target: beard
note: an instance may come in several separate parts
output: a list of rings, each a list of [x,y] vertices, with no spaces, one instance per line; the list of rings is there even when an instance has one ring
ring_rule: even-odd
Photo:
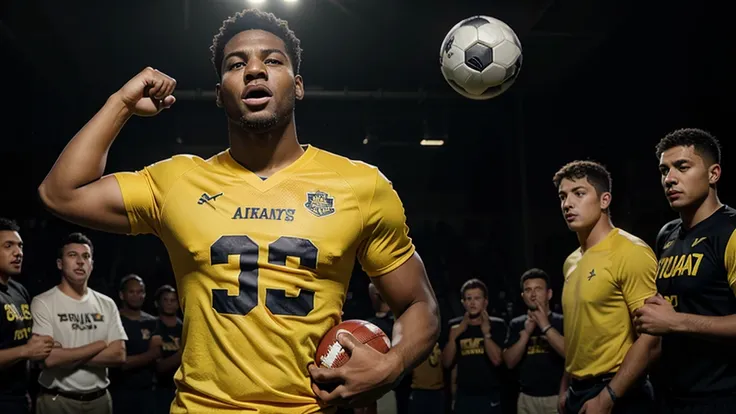
[[[289,119],[294,110],[295,104],[295,91],[292,89],[285,102],[276,109],[276,111],[266,116],[261,116],[253,114],[242,114],[239,119],[238,122],[241,128],[246,131],[257,133],[266,133],[281,125],[285,124]]]

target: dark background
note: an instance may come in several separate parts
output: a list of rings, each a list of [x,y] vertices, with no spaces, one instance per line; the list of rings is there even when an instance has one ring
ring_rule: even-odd
[[[551,177],[560,166],[573,159],[596,159],[606,164],[614,175],[613,223],[652,244],[661,225],[673,218],[660,188],[654,146],[665,133],[680,127],[703,127],[719,137],[724,147],[725,173],[720,187],[723,202],[732,202],[734,177],[729,168],[733,151],[734,33],[725,2],[667,2],[660,6],[629,1],[560,0],[520,0],[425,2],[378,0],[302,0],[292,5],[272,0],[264,7],[287,19],[302,41],[306,99],[297,105],[297,125],[301,142],[377,165],[390,178],[404,201],[411,231],[443,307],[443,320],[461,314],[458,288],[467,279],[477,276],[488,283],[496,315],[506,307],[499,294],[518,302],[518,277],[528,267],[541,267],[552,275],[554,288],[560,287],[562,262],[578,244],[562,220]],[[107,171],[134,170],[177,153],[191,153],[207,157],[227,147],[225,116],[206,95],[197,99],[197,90],[211,92],[217,79],[211,66],[209,46],[223,19],[244,7],[243,0],[63,1],[0,1],[0,89],[4,98],[0,127],[0,215],[19,220],[26,243],[25,283],[33,295],[59,282],[54,261],[58,238],[76,228],[45,213],[37,200],[35,190],[68,140],[120,86],[148,64],[176,78],[181,96],[173,108],[152,119],[132,119],[112,148]],[[439,48],[446,32],[457,22],[480,13],[504,20],[515,30],[523,45],[524,64],[517,82],[503,96],[487,101],[472,101],[455,94],[442,78],[438,65]],[[166,251],[156,238],[119,236],[84,230],[95,243],[96,268],[90,286],[115,297],[116,284],[126,273],[136,272],[148,282],[149,303],[156,286],[173,281]],[[357,272],[351,283],[345,316],[369,316],[365,274]],[[421,147],[418,142],[425,136],[445,138],[443,147]],[[381,99],[379,91],[409,92],[404,99]],[[342,97],[327,98],[318,91],[345,91]]]

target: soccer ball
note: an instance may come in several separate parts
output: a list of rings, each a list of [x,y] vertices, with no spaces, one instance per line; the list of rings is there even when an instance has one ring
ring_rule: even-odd
[[[488,16],[474,16],[457,23],[447,34],[440,49],[440,64],[443,77],[454,90],[465,97],[477,100],[485,100],[493,98],[505,92],[515,81],[520,71],[522,63],[522,49],[520,41],[512,29],[502,21]]]

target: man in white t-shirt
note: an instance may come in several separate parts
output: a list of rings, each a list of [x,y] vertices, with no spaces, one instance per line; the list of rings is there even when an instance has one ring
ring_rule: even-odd
[[[63,276],[59,285],[37,296],[32,300],[31,309],[34,320],[33,334],[53,336],[56,345],[43,363],[43,369],[39,377],[40,390],[37,400],[37,414],[75,414],[83,412],[93,414],[108,414],[112,412],[111,398],[107,388],[109,384],[107,367],[118,366],[125,362],[125,343],[127,339],[116,304],[112,299],[87,287],[87,283],[93,267],[93,247],[91,241],[81,233],[73,233],[63,241],[56,264]]]

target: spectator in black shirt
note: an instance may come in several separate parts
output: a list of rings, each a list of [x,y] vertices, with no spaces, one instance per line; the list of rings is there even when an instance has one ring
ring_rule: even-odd
[[[31,336],[32,324],[32,317],[30,309],[30,296],[25,288],[12,278],[20,276],[23,257],[23,243],[19,233],[19,228],[15,222],[0,217],[0,304],[2,311],[0,318],[0,414],[28,414],[30,410],[30,398],[28,394],[29,380],[29,361],[44,360],[50,353],[53,346],[53,339],[49,336]]]
[[[466,311],[463,317],[451,319],[448,341],[444,348],[442,355],[443,364],[447,370],[457,366],[457,384],[454,400],[454,414],[502,414],[501,401],[501,376],[502,352],[501,347],[507,335],[507,326],[503,319],[492,317],[487,314],[488,292],[486,285],[478,279],[471,279],[463,284],[461,291],[462,302]]]
[[[145,284],[139,276],[132,274],[121,279],[119,295],[122,302],[120,315],[123,326],[128,337],[126,344],[127,358],[125,364],[121,367],[110,371],[111,390],[113,402],[113,413],[118,414],[139,414],[153,412],[155,408],[154,379],[156,361],[161,355],[162,337],[154,335],[157,325],[157,318],[141,310],[145,299]]]
[[[156,363],[156,397],[157,413],[168,413],[172,402],[175,396],[176,388],[174,381],[174,376],[181,364],[181,356],[183,348],[181,346],[181,338],[183,326],[181,319],[177,317],[179,306],[177,294],[175,288],[169,285],[162,285],[155,293],[155,304],[159,314],[159,318],[155,335],[162,337],[161,354]]]
[[[518,367],[520,391],[517,403],[517,414],[557,414],[559,386],[564,370],[564,355],[563,316],[549,310],[549,302],[554,294],[549,286],[549,276],[543,270],[534,268],[526,271],[521,278],[522,299],[528,308],[527,313],[512,320],[509,327],[509,333],[504,352],[504,360],[509,370]]]

